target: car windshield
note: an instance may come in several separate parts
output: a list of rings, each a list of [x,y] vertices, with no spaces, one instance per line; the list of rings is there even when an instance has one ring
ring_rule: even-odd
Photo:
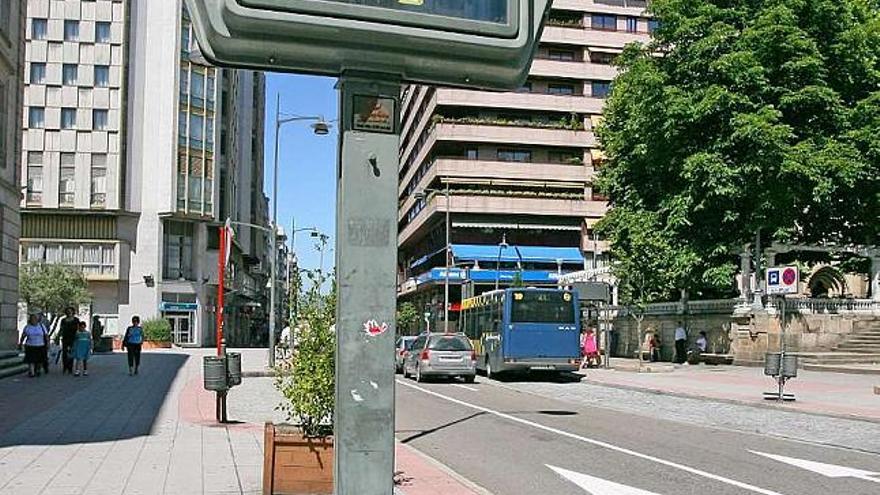
[[[519,323],[550,323],[571,324],[575,322],[575,312],[574,302],[570,292],[544,291],[530,292],[513,292],[511,321]]]
[[[444,336],[432,337],[428,349],[440,351],[471,351],[471,345],[468,339],[462,336],[455,336],[452,335],[448,336]]]

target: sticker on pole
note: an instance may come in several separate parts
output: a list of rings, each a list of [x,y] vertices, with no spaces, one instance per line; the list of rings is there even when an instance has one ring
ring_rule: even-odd
[[[799,269],[795,266],[778,267],[768,268],[766,274],[767,295],[778,294],[795,294],[799,293]]]
[[[369,336],[376,336],[380,335],[384,333],[388,330],[388,324],[384,322],[380,324],[375,320],[369,320],[363,324],[364,333]]]

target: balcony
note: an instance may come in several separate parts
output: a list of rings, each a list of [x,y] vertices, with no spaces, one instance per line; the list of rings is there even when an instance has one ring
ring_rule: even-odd
[[[121,261],[129,259],[129,246],[123,242],[107,241],[98,242],[92,241],[45,239],[21,239],[21,263],[58,263],[81,269],[87,281],[116,281],[121,279],[120,274],[126,271],[122,269]]]
[[[589,29],[574,29],[562,27],[548,26],[544,29],[541,42],[547,43],[602,47],[622,49],[625,45],[635,42],[641,42],[646,43],[650,41],[650,34],[641,32],[633,33],[625,31],[604,31]]]
[[[601,114],[604,103],[604,99],[579,96],[568,96],[532,93],[502,93],[443,88],[437,90],[437,104],[441,105],[465,107],[496,108],[593,114]]]
[[[507,122],[497,119],[482,119],[478,118],[450,119],[435,116],[435,125],[433,133],[436,140],[447,141],[455,141],[475,143],[514,143],[520,145],[553,146],[589,148],[597,147],[597,140],[592,132],[584,130],[582,123],[568,128],[561,124],[535,122],[531,123]]]
[[[634,16],[643,15],[647,5],[647,0],[618,0],[614,2],[607,2],[592,0],[554,0],[552,7],[555,10],[562,10],[625,15],[630,16]]]
[[[533,62],[532,66],[530,70],[530,75],[535,76],[553,78],[557,78],[562,77],[583,80],[613,80],[617,73],[617,69],[613,66],[609,65],[597,64],[586,61],[568,61],[554,60],[543,58],[536,58]]]

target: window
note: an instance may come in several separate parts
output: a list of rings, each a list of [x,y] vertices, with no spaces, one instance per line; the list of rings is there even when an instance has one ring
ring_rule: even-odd
[[[650,19],[648,22],[648,31],[649,33],[653,33],[660,28],[660,23],[659,21],[654,19]]]
[[[63,64],[62,69],[62,85],[76,85],[78,80],[78,66],[75,64]]]
[[[518,93],[531,93],[532,91],[532,83],[530,82],[526,82],[515,91]]]
[[[202,115],[194,114],[190,114],[189,119],[189,134],[192,146],[201,147],[204,135],[204,118]]]
[[[73,207],[75,200],[75,153],[62,153],[61,156],[59,185],[59,202],[60,206]]]
[[[510,318],[512,323],[550,323],[569,324],[574,323],[576,307],[571,294],[567,292],[514,292]]]
[[[79,21],[73,20],[64,20],[64,41],[79,41]]]
[[[43,19],[33,18],[31,26],[31,40],[45,40],[47,35],[47,19]]]
[[[497,157],[499,161],[512,162],[531,162],[532,158],[531,151],[519,149],[499,149],[497,153]]]
[[[0,2],[0,33],[4,34],[8,39],[8,35],[10,28],[10,22],[11,14],[12,0],[5,0]]]
[[[575,90],[574,86],[571,84],[549,84],[547,93],[553,95],[573,95]]]
[[[93,207],[101,207],[106,206],[107,182],[106,183],[107,171],[107,155],[101,154],[94,154],[91,159],[90,184],[90,205]]]
[[[28,114],[28,127],[33,129],[44,128],[44,123],[45,109],[42,107],[29,107]]]
[[[77,112],[77,108],[62,108],[61,113],[61,129],[72,129],[76,127]]]
[[[611,84],[606,81],[593,81],[591,85],[592,91],[592,96],[596,98],[603,98],[607,97],[611,89]]]
[[[193,233],[193,225],[189,223],[168,221],[164,226],[163,259],[163,278],[167,280],[192,279]]]
[[[575,51],[571,50],[549,49],[548,52],[548,57],[550,60],[567,61],[575,61]]]
[[[630,33],[634,33],[638,31],[638,18],[634,17],[627,17],[626,22],[626,31]]]
[[[42,84],[45,82],[46,68],[46,63],[40,63],[32,62],[30,68],[30,84]]]
[[[189,211],[198,211],[202,210],[203,192],[204,162],[201,157],[194,156],[190,156],[189,168],[188,195]]]
[[[573,151],[549,151],[548,158],[550,163],[567,164],[578,164],[582,163],[581,154]]]
[[[479,156],[478,148],[473,147],[475,148],[466,148],[465,153],[465,155],[466,159],[471,160],[478,160]]]
[[[27,179],[26,203],[30,204],[38,204],[42,202],[43,182],[43,154],[40,152],[28,152]]]
[[[109,43],[111,36],[111,22],[96,22],[95,27],[95,43]]]
[[[591,25],[592,29],[596,30],[617,31],[617,18],[615,15],[611,15],[593,14],[591,18]]]
[[[94,109],[93,112],[93,130],[107,130],[108,126],[108,110],[104,109]]]
[[[616,56],[615,54],[603,52],[590,52],[590,62],[597,64],[608,65],[612,64]]]
[[[94,68],[94,87],[109,87],[109,66],[103,65],[96,65]]]

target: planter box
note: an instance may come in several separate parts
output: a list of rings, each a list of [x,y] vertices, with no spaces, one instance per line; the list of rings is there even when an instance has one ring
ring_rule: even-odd
[[[304,438],[297,427],[289,425],[276,425],[266,422],[265,429],[263,483],[263,495],[316,495],[333,493],[333,457],[334,453],[332,437],[321,439]]]

